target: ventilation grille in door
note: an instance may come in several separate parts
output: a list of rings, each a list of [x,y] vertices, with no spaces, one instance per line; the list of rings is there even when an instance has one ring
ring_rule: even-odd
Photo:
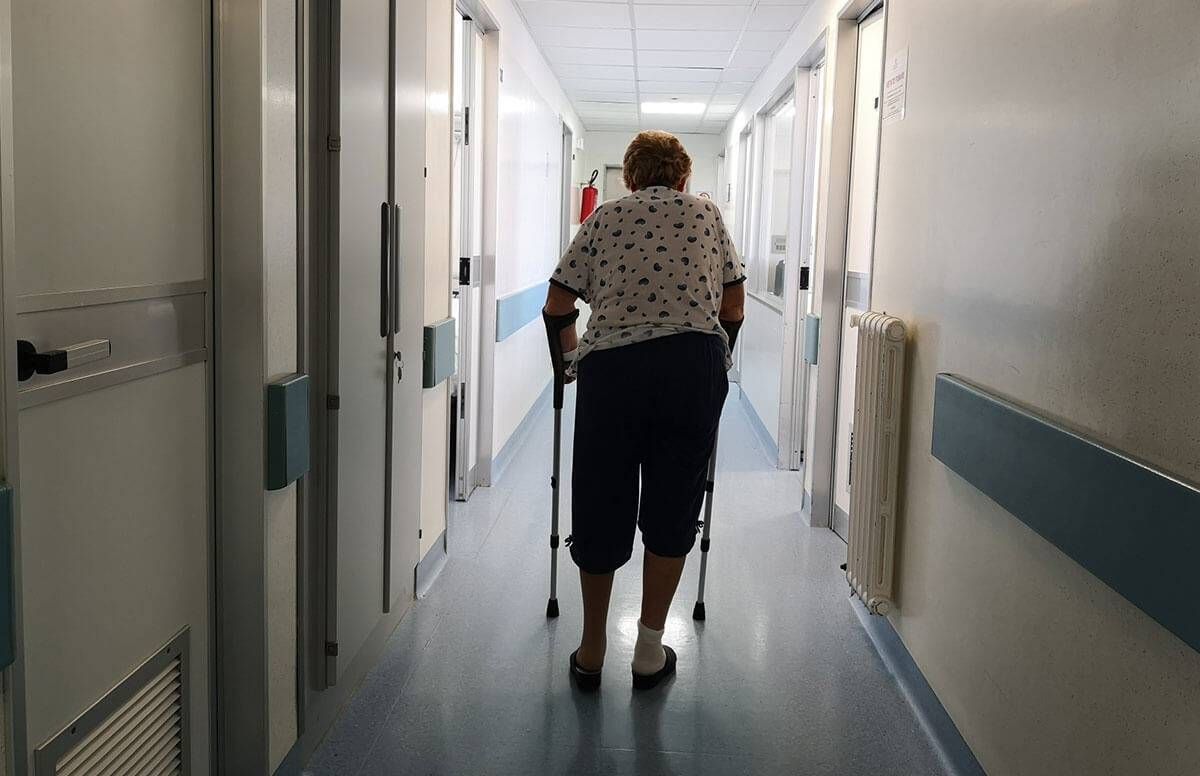
[[[170,776],[187,773],[187,634],[186,630],[36,752],[36,776]]]

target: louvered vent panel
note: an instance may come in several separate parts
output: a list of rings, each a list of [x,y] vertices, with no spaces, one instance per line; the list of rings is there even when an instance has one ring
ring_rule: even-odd
[[[138,774],[176,774],[182,770],[182,722],[183,718],[182,691],[182,660],[177,657],[154,679],[58,761],[54,773],[58,776],[122,776]]]
[[[187,629],[35,753],[36,776],[186,776],[189,770],[187,766]]]

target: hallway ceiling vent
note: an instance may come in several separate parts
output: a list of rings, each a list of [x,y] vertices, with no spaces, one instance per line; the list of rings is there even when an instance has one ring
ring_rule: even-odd
[[[96,774],[188,774],[187,695],[187,632],[186,628],[168,644],[53,738],[35,752],[35,776],[80,776]]]

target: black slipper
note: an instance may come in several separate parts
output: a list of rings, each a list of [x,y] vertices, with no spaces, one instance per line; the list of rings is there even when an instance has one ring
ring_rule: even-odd
[[[646,675],[633,672],[633,685],[634,689],[644,690],[651,689],[659,685],[664,680],[675,674],[677,659],[677,655],[671,647],[664,645],[664,649],[666,656],[666,661],[662,669],[653,674]]]
[[[600,671],[591,672],[583,669],[579,666],[576,657],[578,650],[570,655],[570,670],[571,676],[580,690],[587,692],[591,692],[596,690],[600,687],[602,675]]]

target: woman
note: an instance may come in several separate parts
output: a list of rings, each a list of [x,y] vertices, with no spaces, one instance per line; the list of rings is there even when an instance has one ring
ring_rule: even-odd
[[[598,688],[606,649],[606,623],[614,571],[631,558],[636,526],[641,529],[645,548],[641,615],[632,669],[634,688],[652,688],[675,672],[676,653],[661,642],[668,610],[695,538],[709,461],[728,384],[730,342],[743,318],[745,272],[714,203],[685,193],[692,162],[679,140],[666,132],[642,132],[635,137],[624,156],[624,181],[631,195],[601,205],[582,227],[552,275],[545,311],[549,316],[571,315],[579,298],[591,305],[591,315],[581,341],[572,326],[563,331],[563,351],[576,351],[568,376],[578,380],[574,444],[571,555],[580,570],[585,625],[579,649],[571,657],[571,674],[580,688]]]

